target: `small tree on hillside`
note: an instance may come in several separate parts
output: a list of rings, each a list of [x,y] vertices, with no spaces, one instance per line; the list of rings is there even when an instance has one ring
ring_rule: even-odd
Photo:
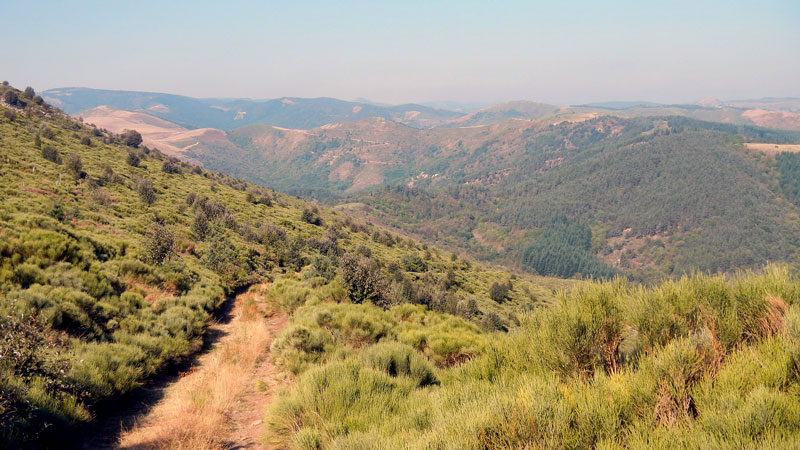
[[[148,236],[145,243],[145,260],[150,263],[155,264],[161,264],[172,255],[175,241],[173,234],[163,225],[158,223],[154,223]]]
[[[26,87],[23,93],[23,97],[29,99],[33,99],[35,95],[35,92],[33,88],[29,86],[27,87]]]
[[[142,201],[151,206],[156,200],[156,193],[152,181],[146,178],[139,178],[135,184],[135,188],[140,197]]]
[[[350,298],[353,303],[361,303],[368,301],[373,303],[380,304],[383,297],[386,282],[376,262],[370,258],[365,257],[352,253],[345,253],[339,260],[339,273],[349,293]]]
[[[75,180],[79,180],[83,175],[83,167],[82,160],[80,156],[77,152],[71,152],[67,157],[65,161],[65,165],[69,173]]]
[[[17,93],[12,90],[7,90],[3,96],[3,98],[4,102],[10,105],[15,106],[19,104],[19,99]]]
[[[322,220],[319,214],[319,209],[315,206],[308,208],[310,207],[305,207],[301,215],[301,220],[307,223],[319,226],[322,224]]]
[[[196,213],[195,218],[192,224],[192,230],[195,235],[201,240],[205,239],[208,234],[210,230],[210,222],[206,213],[202,210],[198,210]]]
[[[49,139],[54,139],[56,135],[55,131],[49,127],[45,124],[43,124],[40,129],[40,133],[42,137]]]
[[[123,144],[130,147],[137,148],[142,142],[142,137],[140,133],[135,130],[124,130],[121,136]]]
[[[490,287],[489,295],[491,299],[498,303],[505,301],[511,288],[510,283],[506,284],[502,284],[495,282]]]
[[[128,152],[128,154],[126,158],[126,163],[131,166],[134,167],[139,167],[140,161],[140,159],[138,155],[137,155],[133,152]]]
[[[42,148],[42,157],[54,163],[58,164],[62,164],[62,159],[58,151],[54,147],[47,145]]]

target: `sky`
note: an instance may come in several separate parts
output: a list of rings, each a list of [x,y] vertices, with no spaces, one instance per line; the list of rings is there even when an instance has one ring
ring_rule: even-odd
[[[360,98],[389,103],[436,101],[495,102],[521,99],[561,104],[624,100],[682,103],[712,97],[729,100],[770,96],[800,96],[800,0],[722,1],[470,1],[236,1],[22,1],[0,0],[4,18],[0,33],[3,54],[0,76],[18,87],[32,86],[38,90],[60,87],[78,87],[163,92],[200,97],[333,97],[348,100]]]

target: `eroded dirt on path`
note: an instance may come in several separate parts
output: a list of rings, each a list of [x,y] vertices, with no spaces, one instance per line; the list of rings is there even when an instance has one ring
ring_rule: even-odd
[[[271,357],[266,357],[256,369],[252,377],[253,381],[237,402],[233,411],[229,416],[228,423],[232,430],[228,439],[229,449],[248,449],[265,450],[273,448],[261,441],[265,433],[264,416],[267,408],[275,398],[276,390],[282,386],[289,386],[290,382],[285,373],[275,366]],[[268,320],[270,330],[275,334],[286,326],[289,318],[283,314],[271,316]]]
[[[218,312],[219,318],[207,328],[205,348],[197,357],[133,394],[127,403],[108,406],[112,411],[94,425],[90,435],[76,448],[87,449],[270,449],[261,439],[266,430],[263,421],[267,407],[274,399],[277,389],[288,383],[288,377],[274,365],[269,349],[274,337],[289,321],[286,315],[273,312],[267,304],[264,292],[267,285],[259,285],[227,302]]]

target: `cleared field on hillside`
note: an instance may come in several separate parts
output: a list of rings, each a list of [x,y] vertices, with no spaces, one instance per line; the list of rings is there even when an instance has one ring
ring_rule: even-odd
[[[769,155],[774,155],[780,153],[787,152],[792,153],[796,153],[800,152],[800,144],[783,144],[761,143],[746,143],[745,145],[748,149],[757,151],[762,152]]]

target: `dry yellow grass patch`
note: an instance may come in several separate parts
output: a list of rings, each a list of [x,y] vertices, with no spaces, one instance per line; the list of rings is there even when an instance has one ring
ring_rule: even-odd
[[[800,152],[800,145],[796,144],[780,144],[758,143],[746,143],[745,145],[748,149],[757,151],[762,152],[769,155],[773,155],[784,152],[796,153]]]
[[[251,292],[237,297],[233,320],[219,328],[226,333],[209,353],[203,357],[193,370],[167,389],[165,397],[130,430],[122,434],[120,448],[133,449],[217,449],[226,447],[225,440],[230,431],[227,422],[227,418],[240,395],[253,383],[253,371],[260,361],[268,355],[272,334],[259,305],[263,297]]]

